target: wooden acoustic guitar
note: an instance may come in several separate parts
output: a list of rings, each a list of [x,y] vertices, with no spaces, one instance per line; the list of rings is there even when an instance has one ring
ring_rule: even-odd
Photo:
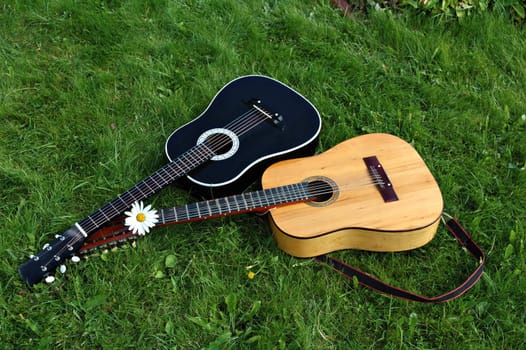
[[[20,277],[29,285],[33,285],[52,273],[65,259],[73,256],[82,246],[86,238],[121,214],[135,202],[147,198],[175,180],[181,181],[194,192],[206,196],[227,192],[234,193],[242,191],[258,178],[265,167],[278,160],[313,154],[321,125],[321,121],[318,111],[307,99],[289,87],[274,79],[258,75],[239,77],[228,83],[218,92],[204,112],[197,118],[173,132],[167,140],[165,149],[170,162],[145,179],[107,204],[76,223],[53,241],[47,244],[19,268]]]
[[[311,257],[342,249],[354,249],[389,252],[409,250],[422,246],[434,238],[443,208],[441,192],[433,176],[420,156],[412,146],[398,137],[386,134],[370,134],[357,137],[342,143],[322,154],[301,160],[283,161],[267,169],[262,178],[262,185],[266,188],[301,180],[316,183],[327,189],[325,195],[314,201],[271,210],[270,223],[278,246],[291,255],[301,257]]]
[[[299,257],[312,257],[338,250],[349,249],[390,252],[408,250],[423,246],[435,236],[443,206],[442,195],[436,182],[423,160],[412,146],[398,137],[387,134],[368,134],[350,139],[318,155],[296,159],[280,161],[267,168],[262,177],[262,190],[199,202],[158,211],[160,225],[174,224],[248,212],[268,212],[271,227],[278,246],[288,254]],[[86,241],[80,251],[87,252],[135,237],[122,223],[97,232]]]

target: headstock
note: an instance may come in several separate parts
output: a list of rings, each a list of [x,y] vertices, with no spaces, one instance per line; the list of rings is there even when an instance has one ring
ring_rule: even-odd
[[[69,258],[73,256],[80,248],[83,244],[85,239],[83,235],[75,225],[61,235],[57,235],[55,240],[50,243],[46,244],[38,254],[34,255],[19,268],[19,272],[22,279],[30,286],[34,285],[49,276]]]

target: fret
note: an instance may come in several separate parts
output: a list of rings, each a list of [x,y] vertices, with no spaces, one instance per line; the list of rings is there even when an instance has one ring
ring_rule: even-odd
[[[190,158],[191,162],[199,164],[200,160],[198,154],[197,157],[194,151],[192,151],[193,149],[186,153],[187,154],[187,158]]]
[[[203,161],[201,160],[206,159],[207,159],[212,156],[215,155],[204,143],[201,143],[192,148],[189,153],[190,153],[192,157],[196,158],[193,160],[197,159],[198,163]]]
[[[121,196],[124,200],[125,196],[127,196],[131,197],[131,200],[125,202],[127,207],[131,206],[132,203],[138,199],[133,195],[132,191],[133,189],[130,190],[122,194]]]
[[[178,220],[177,212],[175,207],[173,207],[172,210],[173,216],[175,221],[179,221]]]
[[[224,198],[226,206],[227,206],[227,211],[230,212],[232,211],[229,203],[228,197],[226,198]]]
[[[280,187],[276,188],[276,193],[277,199],[276,203],[280,204],[285,202],[287,198],[286,194],[285,196],[285,190],[282,188],[285,186]]]
[[[198,215],[196,216],[200,218],[203,217],[209,216],[211,215],[210,211],[206,209],[207,202],[201,202],[196,204]]]
[[[197,217],[200,217],[201,216],[200,213],[199,203],[196,203],[195,205],[197,212]]]
[[[112,208],[113,207],[108,204],[103,207],[97,210],[90,215],[89,218],[91,221],[96,223],[95,225],[97,226],[106,221],[110,220],[113,216],[110,217],[111,214],[107,215],[107,213],[112,211],[108,210]],[[114,212],[113,212],[115,214],[119,214]],[[101,221],[100,223],[98,222]]]
[[[193,203],[191,206],[192,210],[191,211],[192,219],[201,217],[200,212],[199,203]]]
[[[275,189],[277,201],[279,203],[283,203],[284,199],[285,198],[283,189],[280,187]]]
[[[303,183],[298,184],[301,188],[304,195],[304,199],[311,199],[315,197],[315,196],[308,191],[307,183],[303,182]]]
[[[275,195],[275,202],[276,204],[280,204],[284,202],[285,197],[283,194],[283,189],[280,187],[274,189]]]
[[[145,198],[146,196],[147,195],[143,192],[142,191],[139,186],[136,186],[132,189],[139,192],[141,196],[138,197],[140,198]]]
[[[199,217],[199,208],[198,203],[194,203],[189,205],[190,211],[190,218],[193,219],[197,217]]]
[[[175,208],[176,213],[176,217],[178,221],[183,221],[186,219],[188,219],[188,210],[186,206],[183,206]]]
[[[215,205],[217,209],[219,215],[222,215],[223,213],[222,208],[220,202],[220,200],[218,199],[213,200],[215,201]]]
[[[301,200],[303,197],[301,191],[297,188],[299,187],[298,184],[294,184],[290,186],[291,190],[291,194],[292,192],[293,194],[291,197],[292,200]]]
[[[110,220],[110,219],[101,208],[100,210],[99,208],[98,212],[100,212],[106,220]]]
[[[164,210],[160,210],[160,222],[164,224],[165,222],[164,214]]]
[[[169,167],[164,167],[160,169],[155,175],[158,175],[162,183],[162,186],[166,185],[169,181],[166,180],[164,176],[163,178],[162,172],[164,172],[166,174],[166,178],[170,178],[173,176],[168,172],[167,168]],[[169,163],[170,166],[176,163]]]
[[[236,198],[236,196],[231,196],[227,199],[230,204],[234,204],[231,206],[229,205],[230,210],[228,211],[232,212],[235,211],[239,211],[240,208]],[[236,207],[235,208],[233,211],[232,207]],[[232,201],[234,202],[231,202]]]
[[[122,194],[120,195],[116,198],[117,201],[117,199],[121,201],[121,203],[122,203],[126,206],[129,204],[122,198]]]
[[[254,205],[255,209],[257,207],[261,207],[263,206],[262,203],[259,193],[259,191],[255,192],[254,193],[255,201]]]
[[[307,198],[311,198],[313,197],[312,194],[310,194],[307,190],[307,184],[305,183],[300,183],[302,184],[298,184],[300,185],[306,199]]]
[[[144,182],[144,181],[134,186],[132,190],[135,191],[136,194],[138,194],[139,198],[145,198],[147,197],[147,193],[145,193],[141,187]]]
[[[202,164],[203,162],[212,157],[209,155],[203,154],[202,150],[199,150],[203,147],[196,146],[195,147],[191,149],[188,153],[188,154],[191,158],[194,164]]]
[[[269,206],[271,203],[268,198],[267,193],[269,191],[265,190],[261,190],[263,191],[259,191],[263,196],[264,197],[264,201],[265,205],[263,206]]]
[[[282,203],[288,200],[288,193],[287,186],[283,186],[280,193],[281,193],[281,201]]]
[[[245,203],[245,208],[248,208],[248,205],[246,199],[245,201],[245,196],[241,196],[241,199],[243,199],[243,203]]]
[[[180,158],[184,156],[184,154],[182,154],[170,164],[170,171],[177,175],[186,173],[184,166],[184,163],[182,158]]]
[[[249,198],[249,205],[248,203],[247,207],[249,210],[251,206],[254,207],[255,207],[255,202],[253,198],[253,192],[249,192],[248,194]],[[245,199],[245,196],[243,196],[243,199]]]
[[[272,198],[272,202],[275,204],[281,203],[281,200],[279,194],[279,190],[276,188],[271,188],[270,190],[270,194]]]
[[[304,194],[303,196],[301,188],[299,184],[294,184],[289,186],[290,190],[290,191],[292,194],[290,198],[290,200],[291,200],[295,201],[304,199]]]
[[[98,223],[93,219],[91,215],[86,218],[88,219],[96,226],[98,226]]]
[[[185,163],[188,163],[187,154],[189,152],[185,152],[187,153],[184,153],[178,158],[183,159],[187,162]],[[185,173],[191,168],[186,169],[184,168],[185,164],[183,162],[182,166],[184,167],[179,167],[182,169],[183,173]]]
[[[154,184],[156,189],[158,189],[162,188],[162,184],[161,186],[155,179],[155,175],[157,174],[155,174],[149,177],[149,178],[153,183]],[[154,190],[153,192],[155,192]]]
[[[146,180],[142,183],[150,190],[150,191],[152,194],[156,192],[150,187],[150,186]]]
[[[210,200],[206,202],[207,208],[210,215],[213,215],[213,211],[211,207],[211,203],[215,201]]]
[[[280,204],[284,202],[284,200],[283,191],[281,187],[280,187],[273,189],[274,195],[274,203],[276,204]]]
[[[284,186],[285,199],[288,201],[292,199],[290,198],[294,198],[290,195],[292,194],[290,190],[289,186]]]
[[[204,148],[202,149],[206,152],[204,154],[206,157],[207,158],[214,156],[215,154],[205,142],[204,142],[195,147]]]
[[[228,205],[225,198],[216,198],[217,206],[219,209],[219,214],[228,213]]]
[[[227,204],[228,208],[228,212],[230,213],[234,212],[238,210],[237,207],[235,199],[235,196],[229,196],[224,198]]]
[[[190,219],[190,214],[189,205],[186,205],[184,206],[186,210],[186,215],[187,219]]]
[[[303,183],[298,183],[300,184],[297,184],[298,189],[298,193],[301,193],[302,199],[307,199],[311,197],[309,195],[306,190],[305,192],[305,187]]]
[[[114,211],[115,212],[117,212],[118,214],[119,210],[119,209],[114,206],[113,203],[115,200],[110,202],[109,201],[108,205],[111,206]]]
[[[176,159],[175,161],[171,163],[171,170],[175,171],[175,173],[181,172],[179,173],[183,174],[185,173],[183,166],[182,168],[179,164],[178,165],[179,159]],[[180,170],[176,170],[175,168],[176,167]]]

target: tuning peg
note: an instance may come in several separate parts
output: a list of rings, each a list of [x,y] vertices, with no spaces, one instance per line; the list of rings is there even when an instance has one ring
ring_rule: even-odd
[[[51,275],[49,275],[45,278],[45,282],[49,284],[54,282],[55,281],[55,277]]]
[[[63,273],[61,274],[65,273],[67,268],[66,269],[66,265],[60,265],[59,268],[60,273]]]
[[[71,261],[75,263],[81,262],[80,261],[81,259],[77,256],[75,255],[71,257]]]

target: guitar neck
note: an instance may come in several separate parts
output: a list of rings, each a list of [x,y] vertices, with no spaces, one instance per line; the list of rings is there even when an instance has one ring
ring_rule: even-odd
[[[308,201],[315,199],[315,195],[308,190],[308,183],[304,182],[279,187],[251,192],[184,205],[176,207],[160,210],[159,214],[160,220],[159,225],[163,225],[193,221],[198,221],[216,217],[234,215],[247,212],[259,212],[282,205]]]
[[[164,187],[175,180],[189,173],[188,172],[209,160],[214,154],[204,142],[195,146],[158,170],[153,174],[137,184],[129,190],[123,193],[109,203],[95,211],[77,224],[84,230],[87,236],[99,227],[122,213],[131,206],[134,202],[142,200],[157,192]]]
[[[277,207],[291,204],[315,200],[323,191],[311,189],[307,182],[294,184],[220,198],[159,210],[159,222],[155,225],[159,226],[204,220],[224,216],[228,216],[250,212],[260,212]],[[109,246],[132,239],[134,239],[138,236],[127,230],[127,226],[119,224],[100,229],[88,238],[85,243],[79,250],[79,254],[86,254],[101,248]]]

